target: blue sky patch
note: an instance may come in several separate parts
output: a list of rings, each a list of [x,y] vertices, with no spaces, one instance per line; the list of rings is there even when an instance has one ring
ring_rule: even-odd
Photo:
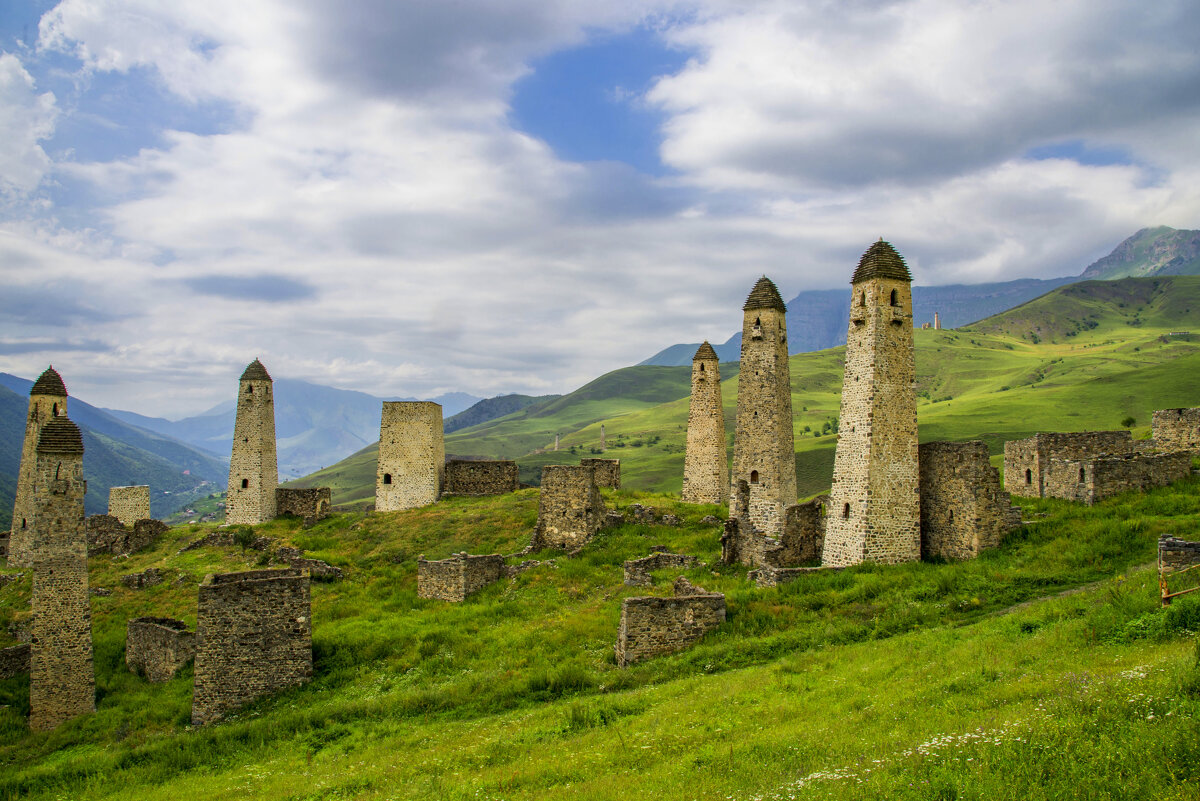
[[[1032,160],[1063,159],[1073,160],[1080,164],[1090,166],[1132,165],[1135,161],[1127,149],[1119,147],[1092,146],[1080,138],[1032,148],[1025,155]]]

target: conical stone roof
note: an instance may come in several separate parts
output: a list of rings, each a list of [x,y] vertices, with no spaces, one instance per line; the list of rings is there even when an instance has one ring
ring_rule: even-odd
[[[253,380],[257,381],[262,380],[271,381],[272,379],[260,361],[257,358],[249,364],[239,379],[242,381]]]
[[[704,341],[697,351],[693,358],[693,361],[700,361],[704,360],[711,361],[718,361],[718,356],[708,341]]]
[[[68,395],[67,391],[59,373],[51,366],[44,371],[31,388],[30,395],[43,395],[65,397]]]
[[[41,428],[36,451],[43,454],[64,454],[83,455],[84,449],[80,429],[66,417],[55,417],[45,423]]]
[[[884,278],[911,282],[912,278],[903,258],[890,244],[881,239],[870,246],[861,258],[851,280],[852,284],[876,278]]]
[[[786,311],[786,307],[777,288],[769,278],[762,276],[755,285],[748,297],[743,307],[744,312],[755,309],[776,309],[780,311]]]

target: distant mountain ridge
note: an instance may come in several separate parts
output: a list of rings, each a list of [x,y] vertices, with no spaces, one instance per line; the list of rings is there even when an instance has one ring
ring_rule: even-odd
[[[1183,230],[1160,226],[1140,230],[1117,246],[1114,251],[1086,268],[1081,277],[1085,279],[1097,279],[1110,280],[1128,277],[1144,277],[1168,275],[1200,275],[1200,230]]]
[[[464,428],[476,425],[517,412],[535,405],[559,399],[560,395],[531,396],[518,394],[510,394],[481,400],[465,410],[444,420],[444,433],[449,434]]]

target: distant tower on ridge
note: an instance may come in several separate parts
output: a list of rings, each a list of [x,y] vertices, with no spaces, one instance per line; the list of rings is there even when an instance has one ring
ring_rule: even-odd
[[[733,466],[730,477],[730,517],[748,514],[758,531],[770,534],[782,532],[785,507],[797,501],[793,424],[785,314],[786,307],[774,283],[764,276],[755,284],[745,303],[738,390]],[[749,509],[734,508],[738,505],[736,486],[740,480],[749,483]]]
[[[880,239],[864,253],[852,278],[852,296],[837,446],[822,562],[829,566],[847,566],[865,561],[895,563],[920,559],[920,528],[918,450],[911,288],[911,276],[903,259],[890,244]]]
[[[726,499],[729,486],[729,474],[718,355],[706,340],[700,347],[693,358],[692,377],[683,483],[681,498],[686,503],[720,504]]]
[[[37,447],[41,428],[51,420],[67,414],[67,391],[60,375],[50,365],[31,387],[29,405],[18,475],[11,530],[7,552],[8,566],[13,567],[32,567],[32,531],[35,505],[34,488],[37,466]]]
[[[276,516],[275,490],[278,483],[278,475],[272,379],[259,360],[256,359],[247,366],[240,379],[226,503],[226,522],[234,524],[257,524],[271,520]]]

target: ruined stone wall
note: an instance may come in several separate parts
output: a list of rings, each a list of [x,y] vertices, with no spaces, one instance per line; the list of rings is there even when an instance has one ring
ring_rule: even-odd
[[[636,560],[628,560],[623,563],[624,579],[624,584],[631,586],[653,586],[652,572],[670,567],[675,568],[685,568],[694,566],[697,562],[696,556],[663,552],[658,552]]]
[[[585,458],[580,461],[580,465],[593,468],[594,480],[597,486],[612,489],[620,489],[621,482],[620,459],[594,458]]]
[[[726,617],[725,595],[718,593],[710,593],[689,583],[681,576],[675,582],[675,597],[634,597],[623,600],[620,625],[615,649],[617,665],[621,667],[657,655],[683,650],[725,621]]]
[[[520,487],[518,466],[514,461],[508,460],[484,461],[460,460],[449,460],[445,466],[445,493],[459,495],[480,496],[504,494],[516,491]]]
[[[305,526],[310,526],[331,514],[331,489],[327,487],[306,488],[302,489],[277,487],[275,491],[277,516],[294,515],[303,518]]]
[[[445,460],[442,407],[434,402],[384,402],[382,412],[376,494],[376,511],[392,511],[422,507],[437,502],[444,484]]]
[[[109,492],[108,509],[108,515],[115,517],[125,526],[132,526],[137,520],[151,519],[149,486],[144,485],[111,487]]]
[[[26,642],[5,648],[0,649],[0,681],[30,672],[31,656],[31,645]]]
[[[273,398],[273,382],[261,364],[256,360],[249,365],[239,381],[239,389],[226,502],[226,519],[227,523],[255,525],[271,520],[276,516],[275,491],[278,481],[275,421]]]
[[[694,356],[692,368],[692,378],[682,491],[681,498],[683,502],[701,504],[721,504],[727,499],[730,486],[725,427],[718,356],[706,341]]]
[[[1095,456],[1131,453],[1135,448],[1130,431],[1095,431],[1091,432],[1047,432],[1022,440],[1010,440],[1004,444],[1004,486],[1010,494],[1026,497],[1044,497],[1046,475],[1051,459],[1085,460]]]
[[[207,575],[199,589],[192,725],[209,724],[259,697],[309,681],[312,674],[311,601],[309,576],[299,569],[287,568]]]
[[[1154,410],[1152,420],[1153,440],[1161,451],[1190,451],[1194,453],[1200,450],[1200,408],[1174,408],[1176,409]]]
[[[1176,572],[1200,564],[1200,541],[1188,541],[1163,535],[1159,540],[1158,551],[1158,563],[1160,574]]]
[[[540,490],[537,528],[534,540],[538,546],[573,550],[586,544],[601,527],[606,513],[606,507],[595,483],[593,470],[590,466],[548,465],[543,467]]]
[[[462,602],[469,595],[502,578],[505,574],[505,558],[499,554],[471,556],[464,552],[439,561],[428,561],[421,557],[418,561],[418,597],[456,602]]]
[[[779,536],[770,536],[761,532],[749,516],[727,520],[722,540],[722,559],[727,563],[740,563],[755,568],[771,567],[786,568],[821,559],[825,535],[829,497],[824,494],[802,504],[791,504],[783,510],[783,523]]]
[[[186,624],[181,621],[168,618],[142,617],[129,620],[127,624],[126,655],[126,666],[133,672],[143,674],[151,682],[165,682],[173,678],[177,671],[194,658],[196,649],[195,633],[188,630]]]
[[[1084,460],[1062,459],[1050,459],[1044,482],[1044,496],[1081,502],[1091,505],[1102,499],[1130,490],[1143,490],[1166,485],[1191,475],[1191,452],[1154,453],[1132,453],[1114,456],[1102,456]]]
[[[34,524],[32,542],[33,571],[30,690],[30,727],[34,730],[48,730],[73,717],[95,711],[95,688],[83,504],[86,491],[82,465],[83,447],[79,429],[63,416],[46,422],[39,435],[34,490]]]
[[[999,546],[1003,535],[1020,523],[1020,511],[1013,508],[1010,495],[1002,489],[998,470],[990,465],[987,445],[981,441],[924,443],[919,447],[922,554],[927,557],[938,557],[948,560],[961,560],[977,557],[981,551]]]
[[[10,567],[32,567],[31,547],[34,506],[34,486],[37,468],[36,450],[41,428],[48,421],[60,415],[67,416],[67,394],[64,386],[59,394],[58,387],[62,386],[60,378],[56,384],[51,378],[58,378],[58,374],[51,368],[46,371],[35,384],[31,391],[18,474],[11,530],[7,550],[7,562]]]
[[[169,530],[168,526],[160,521],[148,518],[139,519],[133,525],[132,531],[121,524],[120,520],[110,515],[92,515],[85,519],[85,529],[89,556],[107,552],[116,555],[125,555],[138,552],[150,546],[162,534]]]
[[[740,516],[744,510],[733,507],[737,500],[735,490],[738,480],[751,484],[750,512],[766,534],[778,534],[783,524],[783,508],[795,502],[797,497],[792,409],[785,315],[786,311],[774,285],[764,277],[758,283],[745,304],[739,374],[733,464],[730,473],[730,516]]]
[[[852,299],[831,499],[823,551],[823,565],[844,567],[865,561],[895,563],[920,559],[919,471],[911,292],[909,281],[882,277],[852,284]]]

